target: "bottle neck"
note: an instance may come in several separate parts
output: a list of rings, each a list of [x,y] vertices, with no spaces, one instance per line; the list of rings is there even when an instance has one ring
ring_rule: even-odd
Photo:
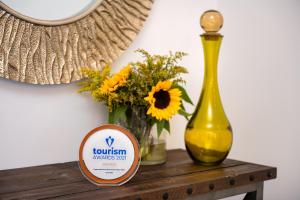
[[[201,38],[203,46],[204,51],[205,67],[204,82],[204,86],[215,85],[216,87],[218,83],[217,76],[217,70],[219,51],[223,36],[221,35],[201,35]]]

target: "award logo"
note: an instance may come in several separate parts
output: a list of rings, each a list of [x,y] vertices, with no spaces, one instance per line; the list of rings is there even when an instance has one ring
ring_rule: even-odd
[[[105,139],[106,145],[107,143],[108,148],[104,149],[98,149],[94,147],[93,149],[93,153],[94,155],[93,159],[108,160],[126,160],[126,153],[127,153],[126,149],[114,149],[114,147],[112,147],[113,141],[114,143],[114,137],[113,139],[110,135],[109,137]]]
[[[139,164],[139,153],[138,144],[134,136],[127,130],[119,126],[110,124],[101,126],[93,130],[86,135],[81,144],[79,154],[79,166],[84,176],[93,183],[99,185],[120,185],[131,179],[137,171]]]

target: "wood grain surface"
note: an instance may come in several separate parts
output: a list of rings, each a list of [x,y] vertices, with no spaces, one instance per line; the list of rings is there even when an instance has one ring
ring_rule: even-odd
[[[79,20],[65,25],[49,26],[35,24],[19,18],[0,7],[0,77],[26,83],[37,84],[55,84],[68,83],[82,79],[83,75],[80,69],[83,67],[89,67],[93,69],[101,69],[104,65],[112,63],[129,46],[140,30],[150,11],[154,0],[104,0],[97,8],[88,15]]]
[[[78,162],[72,162],[17,169],[0,171],[0,200],[15,199],[100,199],[162,199],[182,199],[196,195],[205,194],[212,192],[221,191],[242,187],[249,187],[267,180],[276,178],[276,168],[228,159],[224,161],[221,165],[211,167],[195,165],[184,150],[172,150],[168,152],[168,160],[166,164],[155,166],[141,166],[138,172],[134,178],[124,185],[119,187],[99,187],[92,184],[83,177],[78,167]]]

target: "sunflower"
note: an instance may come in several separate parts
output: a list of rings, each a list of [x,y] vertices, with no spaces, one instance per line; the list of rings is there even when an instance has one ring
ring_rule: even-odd
[[[128,78],[131,71],[131,67],[132,66],[128,65],[127,66],[123,68],[120,72],[114,75],[110,78],[105,79],[99,90],[101,94],[108,94],[114,92],[118,87],[122,86],[126,83],[127,79]]]
[[[158,120],[169,120],[172,116],[176,114],[180,108],[181,102],[181,91],[176,88],[172,88],[171,90],[172,82],[168,80],[169,81],[162,81],[164,82],[159,81],[156,86],[153,86],[147,97],[143,98],[150,104],[149,110],[148,108],[147,114],[150,115]]]

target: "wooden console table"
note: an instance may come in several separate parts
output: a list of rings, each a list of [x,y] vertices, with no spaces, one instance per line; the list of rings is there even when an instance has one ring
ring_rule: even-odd
[[[33,199],[83,199],[90,200],[97,199],[101,200],[114,199],[153,200],[160,199],[165,200],[170,199],[189,199],[208,200],[217,199],[240,194],[247,193],[244,199],[249,200],[259,200],[263,199],[263,183],[267,180],[276,178],[276,168],[234,160],[228,159],[218,166],[210,167],[199,166],[194,164],[190,159],[185,150],[172,150],[168,152],[168,161],[166,164],[157,166],[141,166],[135,177],[123,186],[117,187],[97,187],[86,180],[82,175],[78,167],[77,162],[71,162],[32,167],[0,171],[0,200]]]

